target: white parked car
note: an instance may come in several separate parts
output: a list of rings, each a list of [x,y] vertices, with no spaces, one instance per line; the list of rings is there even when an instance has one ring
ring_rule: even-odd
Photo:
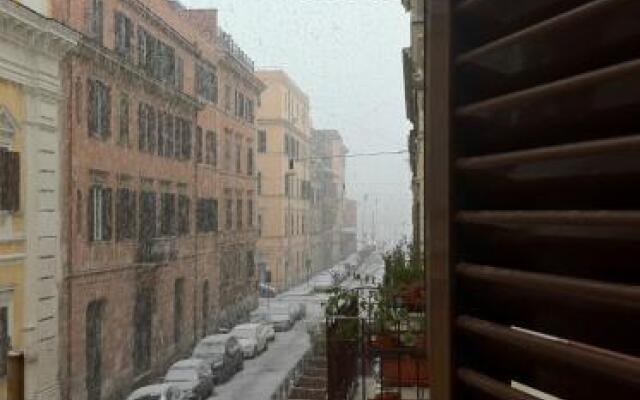
[[[275,329],[273,325],[273,323],[264,321],[266,322],[262,322],[263,326],[264,325],[267,338],[268,341],[272,341],[275,340]]]
[[[182,400],[183,398],[182,391],[175,385],[168,383],[151,385],[142,387],[136,390],[127,397],[127,400]]]
[[[231,334],[237,338],[243,351],[245,358],[251,358],[256,356],[263,351],[267,349],[267,332],[265,326],[260,323],[249,323],[238,325],[232,329]]]
[[[295,320],[291,318],[291,314],[287,311],[283,312],[274,312],[268,315],[267,317],[269,321],[273,326],[276,332],[282,332],[287,331],[291,329],[295,322]]]

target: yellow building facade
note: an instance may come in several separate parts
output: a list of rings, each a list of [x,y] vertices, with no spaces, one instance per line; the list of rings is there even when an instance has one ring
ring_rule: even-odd
[[[58,344],[57,336],[58,328],[57,311],[61,245],[60,241],[59,188],[59,156],[61,124],[62,82],[60,64],[65,54],[77,44],[77,34],[47,18],[52,4],[43,0],[16,1],[0,0],[0,24],[5,28],[0,36],[0,400],[6,399],[6,358],[9,350],[19,350],[25,352],[25,395],[27,399],[59,399],[57,362]]]
[[[256,259],[262,282],[281,290],[306,280],[312,271],[311,220],[310,212],[311,198],[310,148],[311,134],[311,125],[308,97],[283,70],[263,70],[257,72],[258,78],[268,87],[262,94],[257,114],[258,130],[257,140],[258,202],[257,216],[259,232]]]

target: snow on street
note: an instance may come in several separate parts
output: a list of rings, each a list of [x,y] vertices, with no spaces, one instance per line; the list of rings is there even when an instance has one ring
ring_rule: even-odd
[[[230,381],[215,388],[216,395],[210,400],[268,400],[290,371],[310,347],[309,335],[306,328],[308,323],[324,318],[322,304],[327,299],[328,295],[312,293],[312,285],[304,283],[281,294],[275,299],[260,298],[260,305],[268,307],[269,302],[274,301],[282,302],[287,301],[302,302],[306,304],[307,319],[299,322],[288,332],[277,333],[275,341],[269,343],[269,349],[254,359],[244,361],[244,370],[233,377]],[[377,283],[384,271],[382,259],[378,253],[373,253],[358,270],[362,277],[366,274],[375,277]],[[343,287],[356,286],[361,283],[353,279],[347,279],[342,285]]]

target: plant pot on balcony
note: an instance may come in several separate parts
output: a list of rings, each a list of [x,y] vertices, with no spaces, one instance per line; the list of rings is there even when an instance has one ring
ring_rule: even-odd
[[[428,362],[426,357],[419,357],[408,355],[399,355],[387,355],[382,358],[382,384],[387,387],[426,387],[430,386],[430,374]]]
[[[399,344],[397,338],[393,334],[387,333],[381,333],[371,337],[371,347],[381,350],[396,348]]]
[[[424,312],[426,304],[426,293],[424,284],[421,282],[409,286],[402,290],[396,298],[396,302],[406,309],[411,312]]]

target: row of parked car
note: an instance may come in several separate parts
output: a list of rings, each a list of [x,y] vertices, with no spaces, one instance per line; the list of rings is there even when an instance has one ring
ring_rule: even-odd
[[[126,400],[205,400],[214,394],[214,387],[229,380],[244,367],[244,360],[255,357],[268,349],[268,342],[275,340],[276,333],[290,330],[298,319],[302,319],[306,313],[306,307],[301,303],[286,303],[273,300],[269,305],[259,307],[250,314],[250,323],[238,324],[230,330],[221,329],[219,333],[205,337],[194,347],[191,358],[176,362],[170,367],[161,383],[138,388]]]

